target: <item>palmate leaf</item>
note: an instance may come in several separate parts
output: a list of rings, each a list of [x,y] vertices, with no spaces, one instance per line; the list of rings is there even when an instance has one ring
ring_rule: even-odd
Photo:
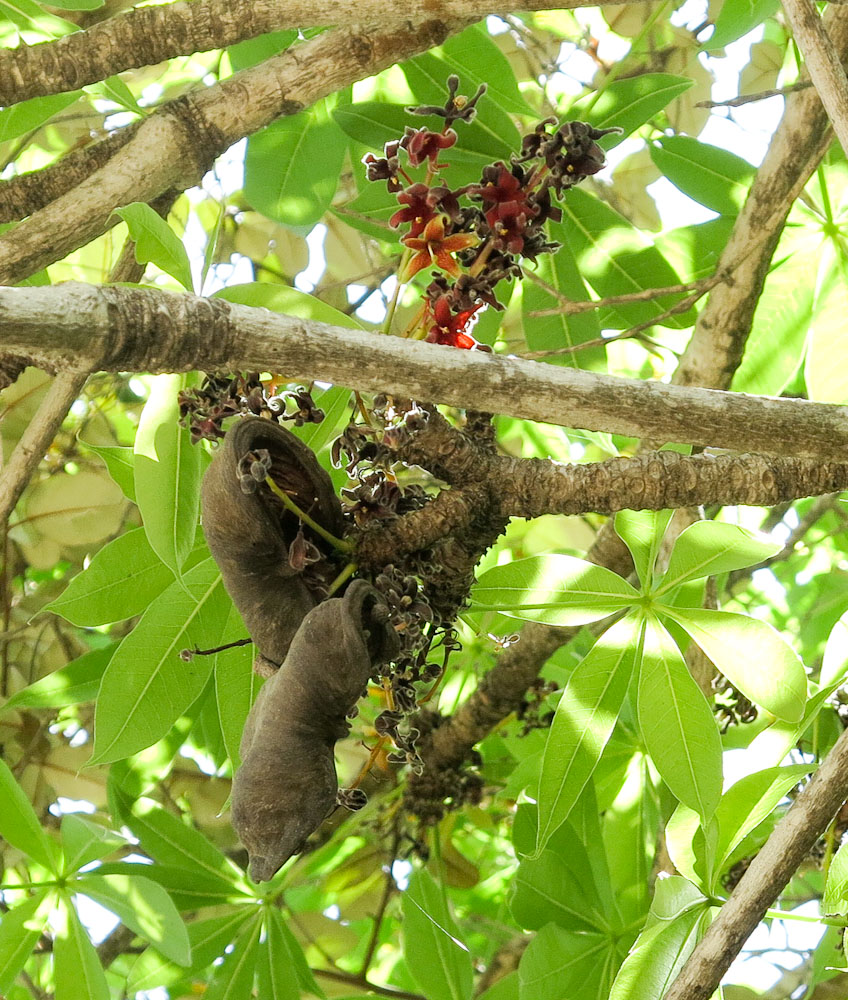
[[[450,913],[444,893],[426,870],[419,870],[411,877],[408,890],[403,895],[403,917],[404,957],[412,975],[429,1000],[470,1000],[472,995],[473,973],[470,954],[461,941],[460,932]]]
[[[182,242],[164,219],[146,203],[136,202],[115,211],[127,223],[130,237],[134,242],[136,260],[142,264],[153,263],[161,270],[175,278],[187,291],[192,291],[191,269],[187,252]]]
[[[481,574],[471,593],[471,606],[468,616],[472,621],[484,613],[494,611],[507,617],[539,622],[550,625],[567,626],[580,625],[599,620],[628,606],[638,596],[638,592],[618,575],[607,569],[569,555],[557,553],[530,557],[495,567]]]
[[[6,763],[0,759],[0,834],[7,842],[52,872],[59,874],[59,851],[57,846],[50,838],[43,828],[30,802]]]
[[[49,912],[52,907],[52,894],[45,890],[41,890],[31,897],[10,907],[4,912],[0,925],[0,993],[4,994],[11,986],[30,955],[44,928]]]
[[[258,912],[244,927],[236,939],[232,952],[228,953],[221,964],[217,966],[204,995],[207,1000],[241,1000],[252,995],[253,980],[259,953],[259,940],[262,927],[262,913]]]
[[[110,1000],[110,991],[103,968],[96,951],[85,929],[81,924],[68,892],[62,892],[61,903],[50,920],[56,920],[56,931],[53,944],[53,958],[56,1000],[78,1000],[81,996],[89,1000]]]
[[[150,545],[165,565],[179,577],[185,560],[194,546],[199,509],[199,492],[202,469],[202,449],[192,446],[189,431],[179,425],[178,392],[188,384],[188,377],[180,375],[159,375],[155,379],[140,419],[134,447],[134,482],[136,497]]]
[[[175,582],[154,601],[115,653],[103,677],[95,717],[95,744],[92,764],[118,760],[149,746],[165,735],[173,724],[201,693],[211,673],[211,658],[201,656],[185,662],[178,656],[182,648],[206,648],[217,645],[229,602],[214,561],[210,558],[200,563],[187,573],[181,584]]]
[[[63,816],[61,823],[61,835],[64,857],[64,871],[66,875],[72,874],[90,862],[104,857],[126,844],[126,838],[77,814],[70,813]]]
[[[655,564],[664,533],[674,513],[672,510],[650,511],[637,511],[623,510],[616,513],[614,523],[615,530],[625,543],[630,551],[638,577],[644,588],[648,588],[652,582]]]
[[[686,527],[676,539],[666,572],[656,592],[659,595],[689,581],[732,571],[754,565],[776,554],[784,546],[739,525],[702,519]]]
[[[0,713],[21,708],[58,708],[95,700],[103,675],[119,643],[113,643],[108,646],[90,651],[18,692],[0,707]]]
[[[561,1000],[565,997],[587,1000],[606,1000],[618,962],[613,943],[608,936],[596,933],[578,933],[550,924],[543,928],[533,938],[522,956],[519,966],[519,1000]]]
[[[646,623],[638,690],[638,718],[645,744],[660,774],[675,796],[707,820],[712,816],[721,796],[722,778],[722,755],[720,738],[714,717],[704,696],[691,676],[676,643],[657,619],[651,615]]]
[[[701,142],[689,136],[666,136],[650,147],[651,158],[664,175],[680,190],[695,201],[720,214],[734,216],[738,214],[747,196],[749,186],[757,169],[746,160],[727,150]]]
[[[608,629],[573,671],[559,702],[544,750],[538,793],[539,821],[536,849],[537,854],[543,850],[554,833],[567,818],[590,778],[616,723],[639,654],[641,627],[633,617],[629,616]]]
[[[665,608],[661,611],[683,628],[727,679],[748,698],[782,720],[795,723],[803,717],[807,694],[807,683],[804,668],[796,653],[770,624],[741,614],[700,608]]]

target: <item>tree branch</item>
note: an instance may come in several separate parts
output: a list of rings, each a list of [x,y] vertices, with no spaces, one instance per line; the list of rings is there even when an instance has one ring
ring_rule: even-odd
[[[134,9],[54,41],[0,50],[0,105],[8,106],[29,98],[74,90],[127,70],[155,64],[174,57],[221,48],[272,31],[330,25],[339,26],[383,21],[395,13],[381,0],[289,0],[285,5],[271,0],[195,0],[191,4],[175,3]],[[485,16],[512,13],[515,5],[477,0],[409,0],[394,18],[482,20]],[[566,0],[556,3],[539,0],[522,0],[522,10],[566,9],[621,3],[625,0]]]
[[[795,40],[803,54],[806,66],[844,152],[848,155],[848,81],[839,56],[818,12],[809,0],[783,0],[783,7],[791,26]]]
[[[281,115],[294,114],[323,97],[406,58],[443,42],[449,35],[464,28],[469,21],[432,18],[383,26],[367,25],[325,33],[210,87],[200,87],[162,107],[138,125],[133,135],[104,164],[81,183],[0,236],[0,285],[14,284],[96,238],[117,222],[113,209],[134,201],[151,201],[168,190],[180,191],[198,183],[217,157],[239,139],[263,127]]]
[[[665,995],[665,1000],[707,1000],[718,986],[722,977],[771,904],[779,895],[848,795],[848,729],[839,738],[833,748],[754,859],[737,886]]]
[[[99,287],[70,283],[52,287],[0,288],[0,318],[8,351],[30,355],[40,363],[73,371],[186,371],[198,368],[211,371],[276,370],[293,379],[322,380],[366,391],[383,392],[567,426],[707,447],[833,460],[848,450],[848,408],[793,399],[777,399],[625,379],[505,357],[458,350],[331,326],[213,299],[140,288]]]

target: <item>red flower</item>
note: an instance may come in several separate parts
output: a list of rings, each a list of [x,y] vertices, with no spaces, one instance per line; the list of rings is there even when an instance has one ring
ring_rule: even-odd
[[[522,186],[522,182],[500,161],[484,170],[482,183],[471,188],[470,192],[480,197],[484,202],[496,204],[508,202],[525,202],[527,196]]]
[[[445,234],[445,217],[436,216],[428,221],[419,237],[405,236],[402,240],[405,246],[416,252],[409,262],[400,280],[407,281],[425,267],[435,266],[458,278],[461,272],[459,266],[450,254],[476,244],[476,237],[467,233]]]
[[[436,300],[431,307],[435,324],[431,328],[426,338],[428,342],[465,349],[473,349],[481,346],[466,330],[482,304],[477,304],[472,308],[454,315],[451,311],[449,302],[444,296]]]
[[[398,210],[389,220],[389,224],[392,228],[396,228],[401,224],[407,222],[411,223],[411,228],[408,235],[414,237],[420,235],[429,221],[434,217],[435,213],[431,203],[429,187],[422,183],[416,183],[398,194],[397,198],[398,202],[407,206]]]
[[[524,236],[527,226],[527,205],[517,202],[503,202],[496,205],[486,213],[486,218],[491,228],[495,244],[513,254],[519,254],[524,248]]]
[[[407,128],[406,132],[401,142],[401,146],[406,149],[410,164],[415,167],[421,165],[425,160],[429,160],[433,169],[438,166],[436,161],[441,151],[454,145],[457,140],[457,133],[450,129],[443,133],[438,133],[425,129],[415,130]]]

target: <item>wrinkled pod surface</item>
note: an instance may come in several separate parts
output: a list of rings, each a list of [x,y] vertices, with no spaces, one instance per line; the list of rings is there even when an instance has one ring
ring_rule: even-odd
[[[360,697],[377,665],[390,661],[399,651],[397,635],[388,623],[389,610],[382,596],[367,581],[353,580],[342,598],[329,598],[308,613],[295,634],[281,668],[263,685],[247,720],[241,746],[242,763],[234,778],[232,793],[232,823],[249,854],[251,879],[258,882],[270,879],[291,856],[301,850],[307,837],[319,827],[335,806],[338,786],[334,760],[334,743],[349,732],[346,716]]]
[[[270,463],[269,475],[289,495],[298,507],[338,538],[345,531],[341,508],[328,475],[319,464],[313,452],[291,432],[270,420],[247,416],[230,428],[204,477],[201,494],[203,530],[211,552],[222,573],[224,585],[240,613],[259,654],[276,667],[283,662],[292,638],[306,614],[320,602],[321,569],[326,568],[325,580],[332,579],[338,569],[328,562],[311,567],[308,576],[289,564],[290,549],[301,527],[296,515],[285,508],[263,483],[251,479],[250,469],[258,455]],[[325,554],[327,544],[306,528],[303,534]]]

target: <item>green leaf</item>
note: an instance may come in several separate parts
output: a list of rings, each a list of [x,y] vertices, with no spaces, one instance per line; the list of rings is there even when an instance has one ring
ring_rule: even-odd
[[[450,914],[444,892],[425,869],[414,873],[402,898],[403,920],[404,958],[411,974],[429,1000],[471,1000],[473,985],[473,973],[470,955],[462,942],[459,930]]]
[[[827,241],[819,264],[820,276],[813,310],[809,343],[804,370],[805,380],[811,399],[838,404],[848,403],[848,376],[843,365],[834,363],[834,359],[843,357],[848,347],[848,334],[841,319],[848,313],[848,263],[839,243],[834,248],[833,241]]]
[[[234,72],[253,66],[287,49],[298,39],[299,33],[296,28],[275,32],[271,32],[228,46],[227,51],[231,65]]]
[[[155,946],[163,955],[182,966],[188,965],[190,960],[190,947],[186,929],[173,903],[165,890],[153,881],[138,875],[102,874],[97,871],[79,878],[73,884],[73,888],[99,903],[118,916],[125,925]]]
[[[219,719],[226,749],[235,771],[240,764],[239,748],[246,719],[263,681],[253,670],[254,646],[249,645],[222,651],[214,656],[215,688]],[[221,645],[231,640],[226,637],[240,630],[242,635],[247,634],[236,606],[231,605],[224,627]]]
[[[174,580],[174,574],[161,560],[148,542],[144,528],[135,528],[108,543],[96,553],[87,567],[73,578],[60,597],[46,605],[45,610],[58,614],[73,624],[80,626],[98,626],[124,620],[139,614]]]
[[[252,995],[253,980],[259,953],[259,940],[262,923],[262,912],[257,912],[253,920],[247,923],[237,938],[232,952],[227,954],[221,964],[217,966],[204,994],[205,1000],[242,1000]]]
[[[662,914],[642,932],[616,977],[609,1000],[654,1000],[663,996],[680,971],[699,938],[702,919],[707,911],[707,902],[697,889],[679,875],[657,881],[655,901],[652,905],[652,914],[659,910]]]
[[[135,257],[139,264],[152,263],[162,271],[172,276],[188,291],[192,291],[193,286],[189,259],[184,245],[167,223],[147,203],[136,202],[114,211],[127,223],[130,238],[135,242]]]
[[[357,319],[333,307],[315,296],[288,286],[261,282],[253,282],[239,285],[231,285],[217,291],[212,297],[248,306],[265,308],[278,313],[354,329],[363,329],[362,323]]]
[[[678,284],[680,278],[657,249],[619,213],[592,195],[574,187],[562,204],[565,239],[575,256],[580,272],[600,297],[628,294]],[[601,323],[621,328],[651,321],[679,300],[679,296],[667,296],[649,301],[611,307],[601,313]],[[684,328],[692,323],[695,313],[689,312],[661,320],[661,325],[676,328]]]
[[[795,652],[769,623],[740,614],[699,608],[664,608],[663,612],[683,628],[719,670],[748,698],[782,720],[796,722],[802,718],[807,696],[807,682],[803,665]]]
[[[234,891],[241,892],[245,885],[243,872],[198,831],[151,800],[143,798],[135,803],[125,821],[148,854],[164,866],[171,866],[222,883],[222,890],[232,895]]]
[[[704,696],[691,676],[680,652],[670,635],[654,617],[648,617],[646,624],[638,691],[638,718],[645,744],[661,776],[675,796],[706,819],[712,816],[721,796],[722,776],[721,743],[714,718]]]
[[[150,545],[162,561],[178,576],[187,557],[194,545],[199,509],[199,491],[202,472],[200,447],[192,447],[189,431],[179,425],[178,393],[187,383],[184,375],[159,375],[154,380],[150,395],[141,414],[134,450],[135,492]]]
[[[0,0],[0,12],[12,23],[21,28],[28,29],[35,27],[52,37],[57,38],[74,31],[79,30],[79,26],[56,16],[50,15],[32,0]]]
[[[241,907],[224,915],[204,920],[195,920],[188,925],[187,930],[191,951],[191,963],[187,971],[170,961],[152,946],[147,948],[132,966],[127,985],[127,994],[132,997],[138,992],[168,985],[179,980],[184,976],[203,972],[218,958],[222,956],[245,922],[253,918],[255,914],[252,907]]]
[[[605,1000],[615,961],[612,942],[606,936],[595,933],[575,933],[552,924],[543,928],[534,936],[521,958],[519,966],[519,1000],[561,1000],[565,997],[583,1000]]]
[[[94,445],[78,437],[79,442],[87,449],[98,455],[104,462],[110,476],[121,489],[124,495],[132,502],[136,502],[134,475],[134,455],[132,447],[106,446]]]
[[[229,602],[215,562],[210,557],[186,573],[182,586],[175,582],[153,601],[135,628],[123,641],[106,669],[98,698],[95,719],[95,747],[91,763],[104,763],[121,759],[149,746],[162,737],[201,693],[211,673],[212,663],[209,657],[197,656],[185,663],[178,655],[183,648],[206,648],[217,645]]]
[[[665,593],[688,581],[732,571],[754,565],[776,554],[784,547],[749,529],[733,524],[702,519],[690,525],[681,532],[674,544],[667,569],[656,594]]]
[[[95,700],[103,675],[119,643],[113,643],[108,646],[90,651],[18,692],[0,707],[0,713],[21,708],[59,708]]]
[[[848,914],[848,844],[843,843],[832,858],[825,885],[824,893],[821,903],[821,911],[823,916],[832,916]]]
[[[72,10],[94,10],[103,6],[106,0],[51,0],[50,6],[61,9]]]
[[[85,88],[87,93],[101,97],[134,114],[141,116],[144,112],[136,100],[130,89],[120,76],[115,75]]]
[[[149,879],[165,889],[179,911],[194,911],[207,907],[229,906],[236,900],[243,901],[243,895],[231,884],[218,877],[199,872],[197,868],[176,867],[156,864],[124,862],[118,863],[105,862],[96,869],[100,874],[137,875]]]
[[[320,100],[310,110],[282,118],[249,137],[245,162],[244,195],[255,209],[268,217],[298,230],[308,230],[321,218],[329,206],[337,187],[347,146],[345,136],[330,115],[328,101]]]
[[[0,925],[0,993],[6,994],[31,954],[44,928],[49,908],[48,890],[40,890],[34,895],[4,911]]]
[[[82,95],[82,90],[71,93],[66,93],[34,98],[0,110],[0,143],[4,143],[36,129],[55,115],[71,105]]]
[[[272,997],[276,1000],[299,1000],[302,991],[321,997],[325,996],[317,984],[309,967],[301,946],[286,925],[279,910],[270,906],[265,912],[265,946],[262,951],[259,967],[259,996]]]
[[[0,758],[0,801],[3,805],[0,809],[0,836],[12,845],[55,874],[59,874],[59,853],[57,847],[44,830],[29,800],[4,761]]]
[[[768,18],[775,14],[779,7],[779,0],[725,0],[715,22],[715,30],[711,36],[704,44],[704,49],[711,50],[723,47],[740,38]]]
[[[566,554],[551,554],[530,557],[495,567],[481,574],[471,593],[470,619],[483,612],[495,611],[508,617],[540,622],[548,625],[567,626],[581,625],[601,619],[628,606],[638,596],[638,592],[618,575],[607,569]]]
[[[773,767],[743,777],[724,793],[715,814],[719,829],[716,851],[715,874],[720,874],[722,867],[733,851],[751,831],[772,813],[778,804],[793,787],[814,768],[814,764],[799,764],[785,767]]]
[[[536,848],[537,854],[544,848],[553,834],[566,819],[592,775],[615,725],[629,685],[641,640],[639,624],[630,616],[607,629],[571,674],[561,697],[545,744],[538,790],[539,824]]]
[[[674,512],[670,510],[654,511],[639,511],[621,510],[615,514],[614,525],[616,532],[626,544],[631,554],[638,577],[644,587],[649,588],[652,583],[656,560],[663,537]]]
[[[600,337],[601,328],[596,310],[571,315],[561,314],[534,317],[535,312],[553,309],[560,305],[559,300],[531,279],[525,282],[521,301],[525,341],[530,351],[560,350],[564,348],[573,348]],[[574,301],[588,301],[590,298],[560,223],[549,222],[548,227],[551,239],[562,244],[557,253],[541,255],[533,273],[561,294]],[[551,363],[592,370],[605,370],[606,354],[604,346],[600,344],[583,350],[570,351],[544,359]]]
[[[792,240],[793,231],[787,228],[776,253],[777,263],[768,273],[763,291],[759,298],[741,364],[734,375],[732,386],[733,391],[779,396],[797,371],[804,353],[813,312],[815,285],[810,279],[810,253],[817,253],[809,240]],[[784,257],[785,249],[791,251]]]
[[[513,895],[510,907],[513,917],[519,925],[527,929],[538,930],[551,921],[566,929],[584,932],[608,931],[608,923],[598,905],[598,895],[586,849],[569,826],[563,828],[556,838],[558,850],[545,850],[537,857],[522,860],[513,880]],[[568,850],[562,850],[562,841],[566,842]]]
[[[600,142],[607,150],[616,146],[693,85],[693,81],[689,78],[665,73],[645,73],[624,80],[616,81],[605,88],[598,100],[593,103],[594,93],[580,99],[569,110],[569,119],[584,115],[595,128],[621,127],[624,134],[604,137]],[[592,107],[587,113],[583,110],[589,103]]]
[[[91,862],[102,858],[127,845],[126,839],[117,833],[87,819],[77,814],[65,814],[61,821],[61,838],[64,856],[64,864],[63,871],[66,876],[74,873]]]
[[[51,919],[56,925],[53,948],[53,966],[56,1000],[78,1000],[83,997],[87,1000],[109,1000],[110,993],[105,974],[97,953],[79,919],[69,896],[63,892],[62,904],[54,913]]]
[[[743,206],[756,169],[752,164],[728,150],[707,144],[688,136],[666,136],[649,147],[652,160],[668,179],[681,191],[695,201],[720,214],[736,216]]]

